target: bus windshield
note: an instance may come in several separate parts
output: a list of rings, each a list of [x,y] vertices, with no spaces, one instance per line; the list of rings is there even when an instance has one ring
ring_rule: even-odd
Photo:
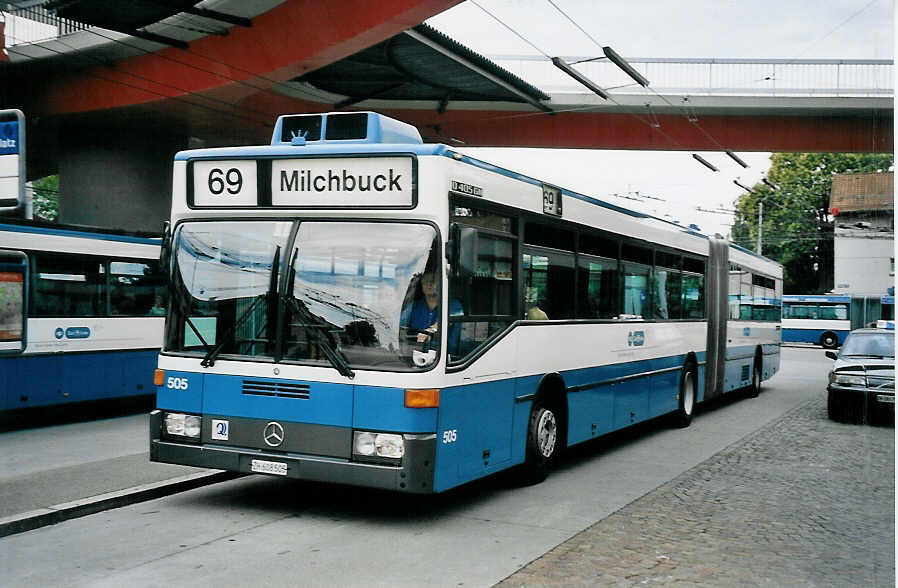
[[[427,308],[422,287],[426,276],[437,284],[430,300],[439,301],[436,231],[429,225],[407,223],[320,221],[224,221],[183,223],[178,232],[173,285],[177,292],[168,339],[168,350],[201,353],[209,360],[223,355],[336,367],[344,376],[353,374],[348,367],[407,371],[427,368],[437,360],[439,305]],[[414,323],[424,315],[428,325]]]

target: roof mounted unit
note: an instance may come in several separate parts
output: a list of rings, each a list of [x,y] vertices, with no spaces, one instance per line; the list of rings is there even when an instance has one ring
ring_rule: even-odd
[[[420,144],[424,142],[415,126],[372,112],[332,112],[323,114],[305,114],[283,115],[278,118],[272,136],[271,145],[297,145],[330,143],[403,144]]]

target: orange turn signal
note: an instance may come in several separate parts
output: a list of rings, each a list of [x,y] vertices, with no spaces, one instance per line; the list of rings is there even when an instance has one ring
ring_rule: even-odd
[[[411,408],[432,408],[439,407],[439,389],[405,389],[405,406]]]
[[[153,382],[155,386],[159,387],[163,385],[165,381],[165,373],[163,369],[156,368],[154,372],[154,377]]]

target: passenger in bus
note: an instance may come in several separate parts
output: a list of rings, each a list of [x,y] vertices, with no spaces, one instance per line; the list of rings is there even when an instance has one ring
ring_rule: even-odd
[[[548,317],[544,310],[539,307],[545,304],[544,298],[541,294],[538,289],[534,287],[531,287],[526,290],[525,300],[528,307],[525,317],[528,320],[548,320]]]
[[[155,294],[154,305],[149,309],[148,314],[152,316],[164,316],[166,312],[163,295],[159,294]]]

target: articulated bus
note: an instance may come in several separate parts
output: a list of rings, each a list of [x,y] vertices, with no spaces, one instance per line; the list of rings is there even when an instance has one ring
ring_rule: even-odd
[[[588,197],[476,159],[441,144],[424,144],[415,128],[372,112],[280,116],[270,146],[190,150],[175,155],[171,233],[162,256],[171,273],[171,306],[157,372],[157,408],[151,415],[151,459],[155,461],[422,493],[440,492],[515,466],[523,482],[543,480],[564,448],[661,416],[682,427],[689,424],[697,404],[741,388],[753,395],[779,370],[782,267],[722,239]]]
[[[841,345],[851,330],[872,325],[880,325],[887,329],[888,324],[894,325],[894,297],[890,295],[874,296],[830,295],[784,295],[782,301],[782,336],[784,342],[795,342],[817,344],[825,348],[834,349]]]
[[[0,224],[0,412],[151,395],[155,393],[152,376],[163,335],[167,278],[159,269],[161,239],[143,234],[24,221],[4,220]]]

